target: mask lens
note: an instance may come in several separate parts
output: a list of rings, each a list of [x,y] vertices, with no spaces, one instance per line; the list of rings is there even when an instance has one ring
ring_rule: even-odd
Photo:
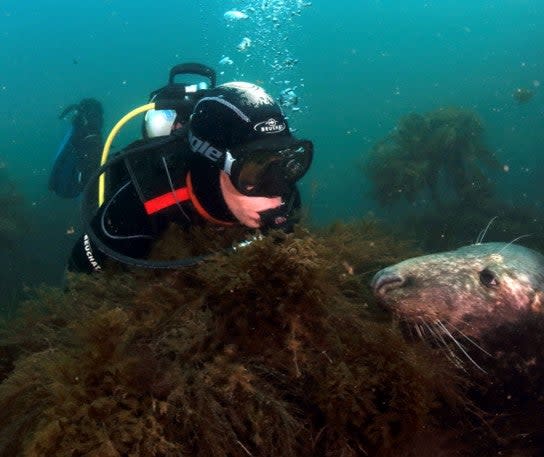
[[[239,171],[234,183],[238,190],[247,195],[274,196],[285,194],[306,172],[311,164],[312,154],[312,143],[308,141],[299,141],[289,147],[275,150],[261,148],[250,151],[243,155],[239,163]]]

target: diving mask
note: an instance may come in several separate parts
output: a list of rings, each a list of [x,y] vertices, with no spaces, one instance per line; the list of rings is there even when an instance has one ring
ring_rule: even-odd
[[[237,148],[233,148],[226,153],[232,158],[229,164],[230,170],[224,169],[230,176],[231,181],[237,190],[246,196],[263,196],[270,197],[284,195],[290,193],[295,183],[305,175],[311,164],[313,156],[313,145],[311,141],[305,140],[296,140],[289,136],[274,140],[268,139],[258,140]]]

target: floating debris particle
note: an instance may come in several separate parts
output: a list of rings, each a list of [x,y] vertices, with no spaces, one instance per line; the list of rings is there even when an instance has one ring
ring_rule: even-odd
[[[233,61],[230,57],[226,56],[222,56],[222,58],[218,61],[219,65],[231,65],[234,63]]]
[[[251,46],[252,42],[250,38],[246,37],[244,37],[237,47],[238,51],[243,52],[244,52]]]
[[[245,13],[241,11],[237,10],[230,10],[224,13],[224,18],[228,21],[234,22],[235,21],[244,20],[248,19],[249,16]]]

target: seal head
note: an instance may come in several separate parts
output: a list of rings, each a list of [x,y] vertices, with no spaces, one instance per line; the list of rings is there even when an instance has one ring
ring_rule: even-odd
[[[544,256],[530,249],[517,244],[495,243],[482,243],[463,247],[456,250],[412,258],[379,271],[374,277],[371,283],[375,296],[390,310],[410,323],[432,325],[437,322],[470,336],[478,337],[489,330],[506,323],[515,323],[523,314],[542,313],[544,297]]]

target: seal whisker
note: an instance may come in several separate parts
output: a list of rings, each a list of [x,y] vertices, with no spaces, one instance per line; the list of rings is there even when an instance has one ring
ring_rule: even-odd
[[[473,364],[476,367],[484,373],[488,372],[482,368],[467,352],[465,349],[457,340],[440,320],[435,321],[437,324],[454,343],[462,352]]]
[[[425,340],[422,329],[420,325],[421,324],[415,324],[416,333],[417,333],[419,337],[422,341],[426,341]]]
[[[495,216],[491,218],[491,219],[483,230],[481,231],[480,232],[475,242],[475,244],[481,244],[483,241],[487,232],[491,225],[497,217],[498,216]]]
[[[515,238],[511,241],[508,243],[498,251],[498,254],[501,254],[503,251],[504,250],[517,241],[524,238],[532,236],[532,234],[523,234],[525,235],[521,235]]]
[[[440,346],[440,342],[437,338],[437,332],[433,330],[425,320],[420,316],[420,323],[413,325],[417,325],[422,342],[428,343],[430,339],[433,342],[437,343],[438,346]]]
[[[474,346],[480,350],[482,352],[490,357],[494,356],[486,350],[475,341],[455,326],[449,322],[448,325],[451,327],[469,342]]]
[[[467,372],[462,360],[446,345],[448,349],[448,353],[446,355],[447,359],[456,367],[459,369],[464,370],[462,371]]]
[[[422,319],[421,319],[423,323],[433,337],[434,340],[440,348],[442,345],[448,352],[447,356],[452,363],[459,368],[464,369],[462,361],[455,353],[445,340],[441,332],[434,329],[426,322]]]
[[[417,324],[419,325],[423,324],[424,327],[428,332],[431,336],[433,340],[434,341],[439,344],[440,342],[438,338],[437,332],[435,332],[425,320],[421,317],[419,317],[421,324]]]

